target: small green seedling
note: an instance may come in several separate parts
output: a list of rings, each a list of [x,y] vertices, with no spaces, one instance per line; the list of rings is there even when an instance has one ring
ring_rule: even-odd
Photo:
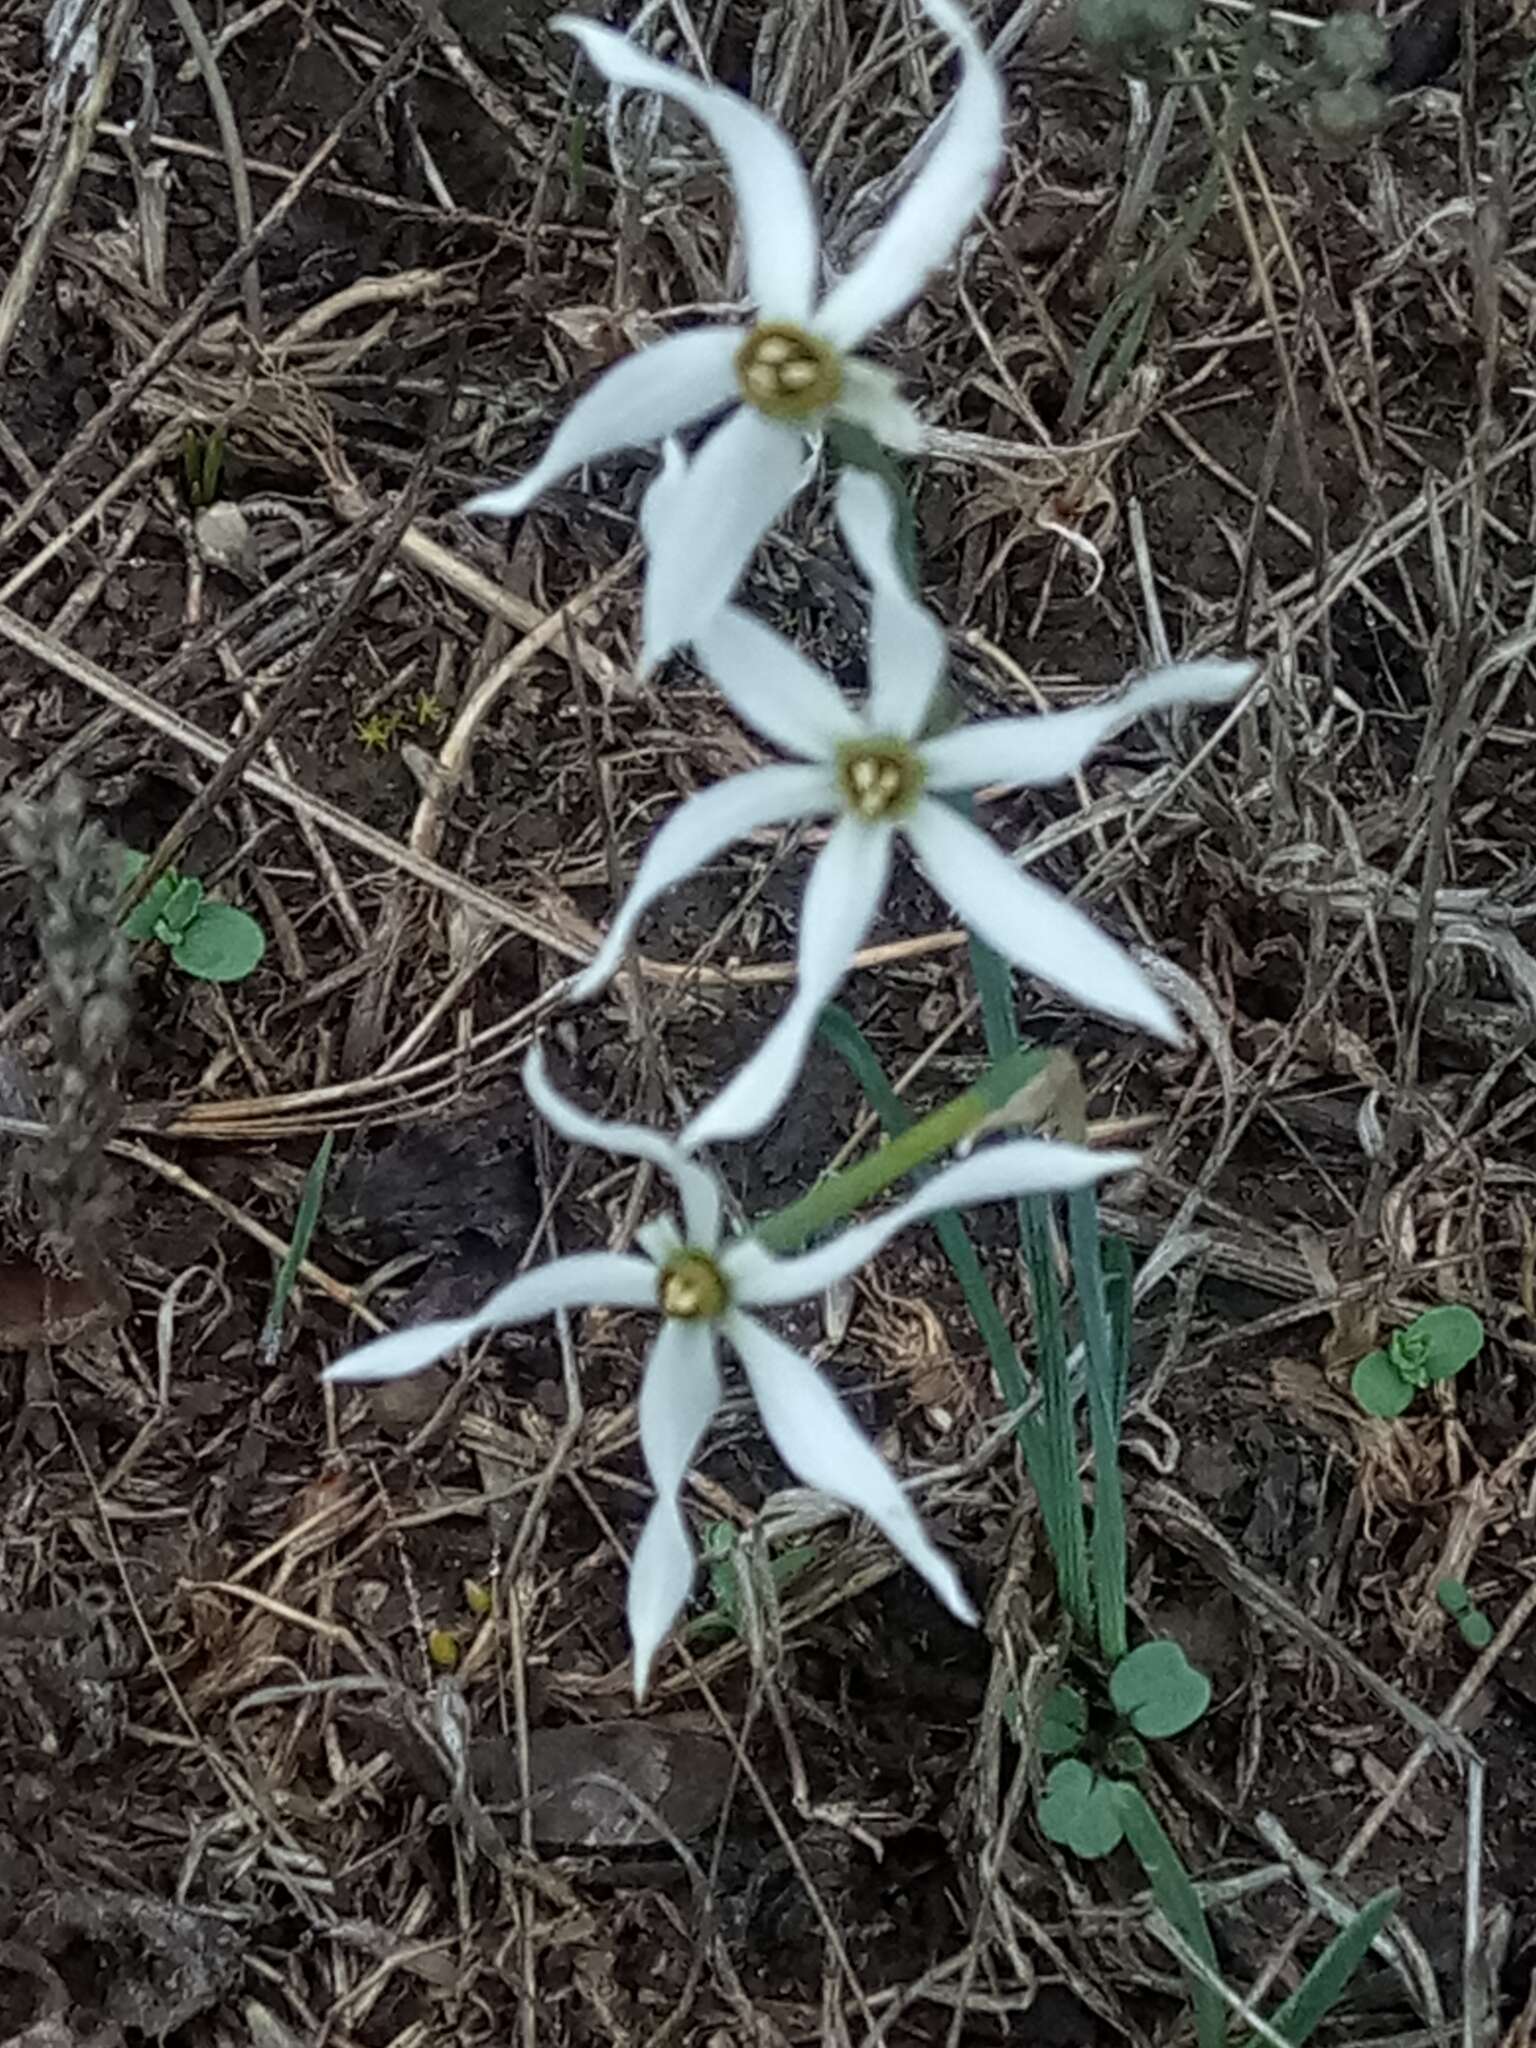
[[[185,430],[182,445],[183,482],[187,499],[194,511],[201,511],[212,505],[218,496],[224,466],[226,433],[222,425],[203,431],[189,425]]]
[[[1473,1604],[1465,1584],[1454,1578],[1441,1579],[1436,1589],[1438,1601],[1447,1614],[1455,1621],[1464,1640],[1470,1647],[1480,1650],[1487,1647],[1494,1635],[1493,1625],[1485,1613]]]
[[[688,1633],[695,1637],[706,1635],[730,1636],[742,1634],[744,1613],[739,1581],[741,1542],[736,1530],[728,1521],[709,1524],[701,1548],[713,1604],[710,1610],[689,1624]],[[768,1560],[768,1573],[775,1594],[786,1589],[817,1556],[815,1545],[791,1545]]]
[[[133,940],[154,939],[165,946],[179,969],[197,979],[218,982],[236,982],[250,976],[264,955],[266,942],[262,927],[243,910],[205,898],[202,882],[171,869],[162,874],[123,922],[124,933]],[[148,855],[124,847],[119,851],[121,885],[129,884],[148,864]]]
[[[1366,1413],[1385,1418],[1399,1416],[1409,1405],[1415,1392],[1431,1383],[1451,1379],[1476,1357],[1484,1342],[1484,1325],[1474,1311],[1463,1306],[1445,1305],[1429,1309],[1392,1337],[1386,1349],[1373,1352],[1359,1361],[1350,1380],[1354,1396]]]
[[[1108,1689],[1117,1724],[1102,1736],[1095,1733],[1088,1699],[1072,1685],[1059,1685],[1045,1704],[1038,1737],[1041,1754],[1060,1758],[1047,1775],[1036,1817],[1046,1837],[1089,1861],[1110,1854],[1123,1839],[1123,1803],[1118,1796],[1121,1785],[1145,1769],[1148,1759],[1142,1738],[1163,1739],[1184,1732],[1207,1711],[1212,1693],[1209,1680],[1190,1665],[1178,1643],[1163,1639],[1140,1645],[1114,1666]]]

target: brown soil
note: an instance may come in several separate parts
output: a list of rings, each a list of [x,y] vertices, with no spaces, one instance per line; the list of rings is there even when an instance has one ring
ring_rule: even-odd
[[[641,1319],[589,1316],[567,1352],[547,1325],[397,1388],[328,1398],[317,1375],[366,1325],[463,1309],[527,1258],[611,1242],[653,1199],[607,1159],[570,1155],[530,1118],[516,1070],[539,1025],[567,1088],[598,1110],[665,1121],[727,1076],[785,998],[807,843],[746,843],[650,919],[641,974],[584,1011],[557,1003],[667,805],[756,751],[687,666],[637,684],[635,513],[654,455],[616,456],[507,531],[458,515],[472,489],[524,467],[576,387],[678,306],[728,297],[729,217],[712,160],[669,125],[645,204],[628,204],[595,95],[532,4],[405,16],[363,0],[214,22],[257,213],[305,186],[259,251],[252,335],[225,149],[175,15],[148,0],[13,326],[0,310],[0,786],[35,796],[68,766],[113,835],[148,852],[192,814],[179,866],[262,917],[270,948],[249,981],[201,986],[139,949],[108,1234],[72,1272],[13,1164],[0,1248],[0,2048],[173,2043],[1087,2043],[1175,2038],[1187,2006],[1128,1859],[1075,1866],[1038,1836],[1011,1708],[1044,1682],[1060,1633],[1035,1503],[938,1246],[914,1236],[860,1284],[844,1331],[792,1322],[901,1465],[947,1473],[924,1507],[988,1615],[981,1633],[954,1625],[875,1537],[829,1520],[761,1629],[690,1628],[636,1713],[623,1622],[624,1565],[648,1500],[633,1420]],[[1477,59],[1398,99],[1379,140],[1329,156],[1288,116],[1254,125],[1211,219],[1166,281],[1127,381],[1069,419],[1072,376],[1112,294],[1163,248],[1209,162],[1201,121],[1183,104],[1145,216],[1111,241],[1132,160],[1125,85],[1090,67],[1053,14],[1009,58],[1014,153],[986,235],[884,345],[933,420],[994,450],[925,467],[916,504],[923,565],[968,705],[1009,711],[1102,689],[1170,647],[1249,647],[1269,661],[1267,693],[1234,731],[1130,732],[1076,789],[998,798],[988,818],[1196,991],[1188,1051],[1154,1050],[1032,991],[1031,1030],[1081,1059],[1096,1127],[1133,1136],[1148,1167],[1109,1198],[1110,1224],[1165,1267],[1141,1307],[1126,1457],[1137,1626],[1176,1635],[1215,1684],[1210,1716],[1156,1758],[1150,1793],[1212,1902],[1224,1971],[1271,2010],[1321,1943],[1297,1868],[1349,1907],[1394,1884],[1419,1960],[1368,1963],[1330,2027],[1343,2039],[1531,2041],[1536,1934],[1533,1331],[1530,601],[1534,576],[1529,20],[1476,10]],[[879,9],[832,3],[797,56],[747,7],[699,16],[719,75],[771,100],[825,174],[833,246],[932,100]],[[905,873],[845,1000],[917,1110],[967,1084],[982,1055],[964,952],[940,900]],[[818,490],[756,565],[748,597],[856,686],[859,596]],[[853,1080],[820,1048],[786,1116],[721,1162],[746,1214],[786,1201],[869,1124]],[[1434,1299],[1472,1302],[1490,1330],[1478,1365],[1389,1428],[1352,1408],[1351,1362]],[[0,864],[0,1115],[26,1124],[54,1099],[56,1058],[25,877]],[[0,169],[11,276],[50,187],[41,10],[0,12]],[[689,1499],[694,1524],[745,1527],[786,1480],[741,1398],[716,1426]],[[218,427],[252,545],[234,565],[198,544],[180,452]],[[309,1162],[329,1130],[337,1162],[274,1364],[260,1337]],[[210,767],[281,692],[275,747],[207,806]],[[1450,1574],[1502,1630],[1480,1662],[1434,1602]],[[979,1228],[1005,1302],[1028,1321],[1001,1218]],[[464,708],[512,648],[523,653],[477,721]]]

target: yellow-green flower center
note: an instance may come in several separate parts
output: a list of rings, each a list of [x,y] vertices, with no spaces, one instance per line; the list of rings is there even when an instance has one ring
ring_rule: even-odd
[[[770,418],[795,422],[808,420],[836,402],[843,386],[843,364],[839,353],[829,343],[790,323],[764,323],[752,330],[737,352],[735,363],[740,390],[746,402]]]
[[[713,1320],[723,1313],[729,1303],[729,1288],[715,1259],[703,1252],[685,1247],[669,1258],[661,1273],[658,1290],[659,1307],[667,1317],[683,1320]]]
[[[923,789],[924,773],[921,759],[910,745],[897,737],[845,742],[839,749],[837,769],[839,785],[845,800],[854,814],[868,822],[884,821],[899,817],[912,809]]]

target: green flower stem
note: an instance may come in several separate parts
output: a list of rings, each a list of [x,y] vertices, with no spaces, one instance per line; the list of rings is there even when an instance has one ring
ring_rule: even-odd
[[[964,1223],[956,1211],[943,1211],[930,1219],[959,1282],[968,1309],[983,1340],[1002,1394],[1010,1409],[1019,1412],[1027,1406],[1030,1391],[1011,1336]],[[896,1094],[862,1031],[839,1006],[829,1004],[822,1013],[819,1029],[826,1042],[845,1060],[880,1120],[888,1138],[897,1138],[912,1130],[915,1121]]]
[[[886,1141],[861,1160],[825,1178],[788,1206],[755,1223],[752,1233],[770,1252],[796,1252],[822,1231],[843,1220],[897,1181],[975,1134],[988,1119],[1003,1108],[1045,1065],[1048,1055],[1040,1048],[1014,1046],[982,1079],[947,1104]]]

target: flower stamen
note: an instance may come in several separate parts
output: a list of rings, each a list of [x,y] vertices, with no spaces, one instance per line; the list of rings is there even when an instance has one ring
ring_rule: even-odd
[[[838,781],[850,809],[862,820],[873,823],[897,818],[911,809],[921,794],[924,777],[922,763],[915,750],[899,738],[849,742],[839,751]]]
[[[729,1288],[717,1263],[709,1254],[685,1248],[669,1259],[661,1274],[658,1289],[658,1302],[663,1313],[670,1318],[688,1321],[717,1319],[729,1303]]]
[[[807,420],[835,403],[843,386],[843,363],[837,350],[816,336],[790,323],[765,323],[752,330],[737,352],[735,362],[739,386],[745,401],[769,418],[798,422]]]

